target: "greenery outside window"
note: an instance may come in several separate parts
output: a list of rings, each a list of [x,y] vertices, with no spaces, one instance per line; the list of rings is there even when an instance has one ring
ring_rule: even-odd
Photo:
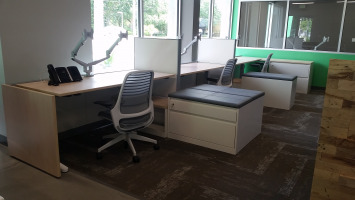
[[[213,10],[212,37],[217,38],[229,38],[230,34],[229,35],[230,29],[231,7],[231,1],[229,0],[219,0],[214,2]]]
[[[177,28],[178,26],[177,21],[178,23],[178,2],[175,0],[143,0],[144,26],[144,36],[163,37],[176,38],[178,34]]]
[[[226,39],[230,38],[230,26],[231,22],[232,4],[232,0],[200,0],[200,12],[199,27],[202,37],[209,38],[221,38]]]
[[[96,60],[106,57],[106,51],[116,40],[120,32],[128,31],[128,39],[122,39],[115,48],[111,54],[110,58],[94,66],[93,67],[93,73],[99,73],[111,71],[119,71],[129,69],[133,69],[134,65],[134,37],[136,37],[138,32],[138,15],[137,17],[138,4],[138,0],[91,0],[91,11],[92,27],[94,31],[94,37],[92,41],[93,49],[93,59]]]
[[[199,27],[199,32],[200,32],[202,37],[209,37],[209,24],[210,0],[200,0],[200,10]]]

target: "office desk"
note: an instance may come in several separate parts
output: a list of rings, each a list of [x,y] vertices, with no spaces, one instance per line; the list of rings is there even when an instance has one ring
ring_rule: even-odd
[[[234,58],[237,58],[237,63],[236,65],[240,64],[244,64],[252,62],[259,61],[262,59],[260,58],[254,57],[250,57],[249,57],[238,56]]]
[[[253,62],[262,60],[262,58],[253,57],[249,57],[237,56],[238,57],[234,57],[238,59],[237,62],[237,63],[242,64],[250,63]],[[239,73],[240,77],[241,78],[244,73],[244,65],[241,65],[239,69]]]
[[[182,76],[204,72],[216,69],[222,68],[225,66],[222,64],[213,63],[199,62],[195,62],[191,63],[181,64],[180,76],[181,75]]]
[[[285,74],[297,76],[296,92],[301,93],[308,94],[311,88],[311,86],[313,75],[313,61],[294,60],[284,59],[277,59],[271,58],[269,66],[268,72],[273,73],[281,74]],[[259,60],[264,61],[267,59],[265,58],[259,58]],[[239,59],[243,59],[245,57],[236,57]]]
[[[56,102],[56,97],[71,95],[120,86],[123,82],[125,75],[132,70],[126,71],[116,72],[96,75],[92,77],[84,77],[82,81],[62,84],[58,86],[48,86],[47,81],[42,81],[12,85],[2,85],[7,133],[8,146],[9,154],[27,163],[56,177],[61,177],[58,137]],[[171,74],[154,72],[154,80],[175,77],[175,75]]]
[[[42,81],[26,83],[16,84],[16,86],[32,90],[61,97],[62,96],[66,96],[99,90],[116,87],[120,86],[122,84],[126,74],[135,70],[126,70],[124,71],[114,72],[108,73],[98,74],[92,77],[83,77],[83,80],[79,82],[74,82],[61,84],[58,86],[49,86],[46,81]],[[176,75],[158,72],[154,72],[154,80],[156,80],[173,77]]]
[[[196,85],[199,85],[199,83],[206,83],[206,81],[208,77],[212,77],[217,79],[220,77],[221,71],[224,68],[225,64],[216,63],[200,62],[193,62],[191,63],[181,64],[180,73],[181,78],[179,82],[180,84],[180,89],[186,88],[188,87],[192,87]],[[236,65],[240,65],[251,62],[257,61],[261,59],[262,58],[246,57],[236,57],[237,61]],[[192,76],[188,77],[187,75],[191,75],[200,73],[204,72],[203,78],[198,81],[198,79],[196,76]],[[240,73],[241,75],[243,71],[244,73],[244,68],[240,66]]]
[[[181,76],[192,74],[209,71],[211,70],[223,68],[226,65],[224,64],[213,63],[201,62],[195,62],[191,63],[181,64],[181,68],[180,73]],[[236,65],[239,65],[243,64],[257,61],[261,60],[261,58],[247,57],[235,57],[237,58],[237,62]]]

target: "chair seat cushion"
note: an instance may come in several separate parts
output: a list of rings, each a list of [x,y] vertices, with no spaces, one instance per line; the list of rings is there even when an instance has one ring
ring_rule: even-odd
[[[138,124],[143,123],[147,121],[149,121],[150,115],[150,113],[147,114],[142,116],[130,118],[124,119],[126,118],[124,118],[119,121],[121,128],[125,128],[126,129],[131,127],[132,126],[136,126]],[[102,111],[98,114],[99,116],[112,121],[112,116],[111,118],[110,110],[105,110],[107,111]]]
[[[133,127],[137,125],[138,124],[145,124],[143,123],[149,121],[151,112],[147,114],[142,116],[131,118],[124,119],[126,118],[124,118],[119,121],[121,128],[129,128],[133,126]]]

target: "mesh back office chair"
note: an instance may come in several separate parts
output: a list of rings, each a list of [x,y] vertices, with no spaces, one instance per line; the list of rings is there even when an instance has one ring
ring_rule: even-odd
[[[139,158],[132,143],[131,139],[134,139],[154,143],[154,149],[159,149],[159,147],[156,140],[139,135],[138,136],[136,131],[148,126],[153,122],[154,116],[154,108],[152,98],[152,91],[154,72],[152,71],[135,71],[127,74],[121,87],[117,101],[114,107],[110,110],[100,112],[99,115],[112,121],[114,126],[118,133],[105,136],[103,138],[114,138],[98,149],[98,158],[101,158],[101,151],[123,140],[127,142],[133,154],[133,162],[139,162]]]
[[[266,73],[267,71],[268,73],[268,70],[270,62],[271,57],[273,54],[274,53],[270,53],[267,57],[265,61],[266,62],[261,62],[254,64],[250,65],[256,67],[258,68],[258,71]]]
[[[261,72],[268,72],[268,70],[270,62],[271,57],[273,54],[274,53],[270,53],[265,61],[262,70],[261,68]]]
[[[206,80],[216,83],[216,85],[223,86],[231,87],[233,82],[233,78],[235,66],[237,61],[236,57],[235,59],[229,59],[226,64],[222,71],[222,72],[218,80],[217,79],[209,78]]]

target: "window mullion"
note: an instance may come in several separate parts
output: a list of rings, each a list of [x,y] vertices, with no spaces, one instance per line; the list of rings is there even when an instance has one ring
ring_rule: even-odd
[[[228,39],[231,39],[232,29],[232,21],[234,9],[233,8],[234,4],[234,0],[230,0],[230,13],[229,24]]]
[[[144,27],[143,25],[144,21],[143,8],[143,0],[138,0],[138,37],[144,37]]]
[[[286,49],[285,48],[287,37],[287,31],[288,25],[289,21],[288,23],[289,8],[290,0],[287,0],[286,11],[285,20],[285,22],[284,26],[285,24],[284,31],[283,42],[282,49]]]
[[[346,9],[347,5],[347,0],[345,0],[344,3],[343,11],[342,16],[341,24],[340,26],[340,30],[338,42],[337,52],[340,52],[342,37],[343,29],[345,18]]]
[[[208,34],[208,38],[212,38],[212,34],[213,22],[213,18],[214,4],[214,0],[210,0],[210,4],[209,15],[209,26],[208,31],[209,29]]]
[[[181,0],[178,0],[177,3],[177,32],[176,34],[178,38],[181,38],[181,12],[182,14],[181,7]]]

